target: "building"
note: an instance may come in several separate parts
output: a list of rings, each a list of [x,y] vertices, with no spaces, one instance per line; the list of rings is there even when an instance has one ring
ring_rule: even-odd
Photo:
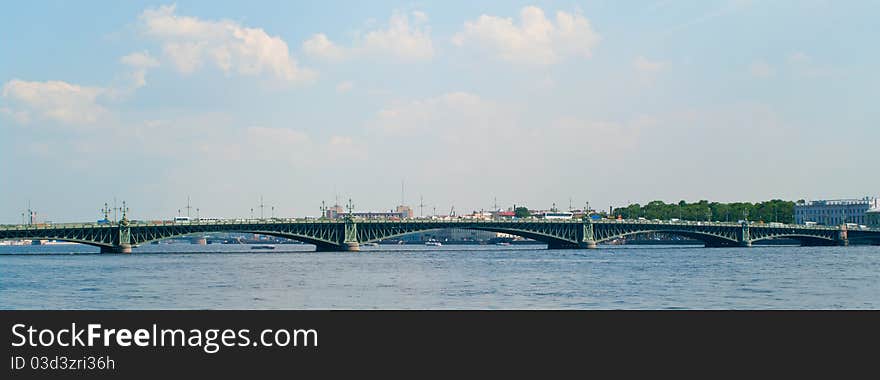
[[[331,207],[328,207],[325,211],[324,217],[327,218],[333,219],[342,218],[344,214],[344,210],[342,206],[341,207],[338,203]]]
[[[410,206],[402,205],[400,205],[396,207],[395,212],[401,215],[400,218],[408,219],[409,218],[413,218],[414,215],[413,210]]]
[[[405,219],[413,217],[413,210],[408,206],[398,206],[395,211],[373,211],[353,212],[352,216],[356,218],[371,219]],[[325,210],[324,217],[330,219],[340,219],[349,214],[341,206],[337,204],[336,205],[329,207]]]
[[[860,199],[819,200],[815,201],[801,202],[794,205],[795,223],[799,224],[838,225],[849,223],[853,223],[862,225],[867,223],[867,212],[872,209],[880,208],[880,198],[865,197]]]
[[[368,211],[364,212],[353,212],[352,215],[354,218],[371,219],[403,219],[408,218],[407,213],[393,211],[381,212]],[[344,217],[344,215],[340,215],[339,217]]]
[[[873,208],[866,213],[866,225],[873,228],[880,228],[880,208]]]

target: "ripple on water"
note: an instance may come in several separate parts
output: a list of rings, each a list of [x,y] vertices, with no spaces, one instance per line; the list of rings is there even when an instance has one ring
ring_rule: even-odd
[[[562,252],[530,247],[523,248],[475,247],[426,251],[414,246],[400,252],[382,248],[366,254],[296,252],[255,255],[251,252],[209,254],[187,251],[201,247],[185,245],[172,248],[185,254],[138,254],[127,256],[65,255],[4,255],[0,246],[0,308],[74,309],[89,308],[329,308],[510,308],[610,309],[631,308],[771,308],[788,309],[811,308],[880,308],[880,247],[831,247],[823,248],[771,247],[749,250],[709,250],[701,248],[602,248],[598,250]],[[160,244],[149,249],[167,249]]]

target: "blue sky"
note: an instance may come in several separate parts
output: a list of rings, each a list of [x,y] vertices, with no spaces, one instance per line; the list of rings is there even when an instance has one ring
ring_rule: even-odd
[[[876,176],[880,83],[876,25],[877,1],[717,1],[373,2],[113,2],[22,2],[5,6],[0,25],[0,222],[16,223],[29,200],[43,219],[58,221],[92,220],[107,200],[127,200],[136,219],[166,218],[177,214],[189,195],[203,216],[246,216],[262,196],[281,216],[317,215],[321,201],[352,198],[358,209],[384,210],[399,204],[401,180],[406,184],[405,202],[446,213],[453,204],[459,212],[521,203],[536,208],[589,202],[597,208],[654,200],[745,200],[857,197],[880,194],[880,176]]]

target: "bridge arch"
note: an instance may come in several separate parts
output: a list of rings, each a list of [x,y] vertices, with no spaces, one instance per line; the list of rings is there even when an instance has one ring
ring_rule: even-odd
[[[442,227],[432,226],[427,228],[410,230],[364,239],[361,243],[375,242],[413,234],[446,229],[455,229],[472,230],[502,233],[523,237],[546,243],[550,245],[556,244],[561,245],[575,245],[578,243],[573,239],[569,240],[558,236],[525,229],[515,228],[491,227],[459,226],[444,226]]]
[[[216,230],[194,231],[174,233],[165,235],[159,237],[135,240],[133,235],[133,240],[132,244],[147,244],[156,241],[164,240],[179,237],[191,236],[195,235],[220,232],[225,233],[240,233],[257,234],[284,238],[299,241],[304,243],[316,245],[319,250],[329,250],[337,245],[337,243],[327,240],[317,238],[305,235],[255,229],[236,229],[230,230],[225,229],[221,230]]]
[[[57,237],[39,237],[33,236],[35,237],[15,238],[0,238],[0,240],[49,240],[56,241],[71,242],[100,248],[105,249],[114,247],[113,245],[105,242],[100,242],[96,241],[73,238]]]
[[[777,239],[789,239],[798,241],[804,246],[824,246],[839,245],[838,240],[830,237],[819,236],[799,234],[777,234],[773,235],[769,235],[756,238],[751,241],[753,242]]]
[[[702,241],[708,247],[724,247],[737,246],[741,245],[740,241],[727,236],[708,232],[679,230],[673,229],[648,229],[644,230],[636,230],[619,233],[597,239],[597,243],[609,242],[618,239],[634,235],[650,233],[663,233],[687,238],[695,240]]]

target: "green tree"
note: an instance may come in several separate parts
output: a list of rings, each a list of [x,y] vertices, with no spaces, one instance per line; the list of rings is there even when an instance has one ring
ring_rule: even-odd
[[[759,203],[739,202],[730,203],[710,202],[704,199],[694,203],[689,203],[683,200],[677,203],[668,204],[658,200],[652,201],[645,205],[633,204],[623,207],[613,209],[613,215],[628,219],[635,219],[641,217],[649,219],[662,219],[666,220],[675,218],[691,221],[704,221],[708,220],[717,221],[735,222],[746,219],[753,221],[793,223],[795,219],[793,215],[795,202],[775,199]]]
[[[526,218],[531,216],[531,215],[527,207],[518,207],[514,210],[515,214],[515,218]]]

